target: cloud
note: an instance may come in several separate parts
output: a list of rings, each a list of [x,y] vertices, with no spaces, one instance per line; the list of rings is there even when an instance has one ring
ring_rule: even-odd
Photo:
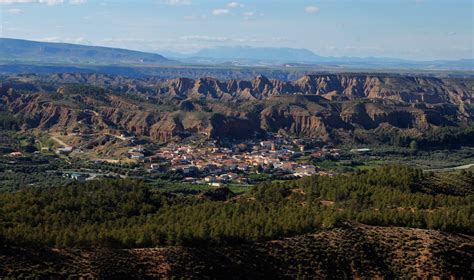
[[[244,5],[240,3],[236,2],[231,2],[227,4],[227,8],[217,8],[212,11],[212,14],[215,16],[226,16],[231,15],[231,9],[241,8],[245,6]]]
[[[241,44],[258,43],[264,43],[265,41],[266,40],[259,37],[246,37],[244,38],[238,38],[232,39],[232,42],[235,42]]]
[[[54,43],[64,43],[77,44],[88,45],[92,45],[92,42],[83,37],[70,38],[50,37],[44,37],[42,38],[38,38],[34,40],[38,41]]]
[[[320,12],[320,8],[315,6],[306,6],[304,9],[305,12],[308,13],[312,14],[316,14]]]
[[[183,36],[179,38],[181,41],[190,42],[214,43],[223,43],[221,44],[230,43],[260,43],[265,42],[265,40],[259,37],[222,37],[218,36],[198,35],[190,35],[186,36]]]
[[[20,4],[35,3],[38,1],[36,0],[0,0],[0,4]]]
[[[13,9],[8,9],[7,11],[8,13],[18,15],[23,14],[23,10],[16,8],[11,8]]]
[[[60,41],[59,37],[43,37],[41,38],[36,38],[35,41],[48,42],[60,42]]]
[[[87,2],[87,0],[69,0],[69,4],[73,5],[77,5],[86,4]]]
[[[224,42],[229,41],[231,40],[227,37],[206,36],[204,35],[190,35],[188,36],[184,36],[179,39],[181,39],[187,41],[194,41],[213,42]]]
[[[163,1],[166,5],[177,6],[181,6],[190,5],[192,4],[192,0],[165,0]]]
[[[0,4],[29,4],[36,3],[50,5],[50,6],[55,5],[63,4],[64,2],[64,0],[0,0]]]
[[[214,9],[212,12],[213,15],[216,16],[226,16],[230,15],[230,10],[228,9]]]
[[[66,42],[74,43],[75,44],[92,45],[92,42],[83,37],[79,37],[75,38],[66,38]]]
[[[64,3],[64,0],[39,0],[38,3],[44,4],[52,6],[55,5],[59,5]]]
[[[244,5],[240,3],[236,2],[231,2],[227,4],[227,7],[232,9],[237,8],[245,7],[244,6]]]
[[[190,15],[186,16],[183,16],[184,20],[190,21],[203,20],[207,19],[207,16],[205,15],[198,16],[194,15]]]
[[[272,37],[271,40],[275,42],[295,42],[294,40],[284,37]]]
[[[263,13],[259,13],[251,11],[248,12],[244,12],[243,15],[245,20],[250,20],[258,18],[256,17],[261,17],[265,15]]]

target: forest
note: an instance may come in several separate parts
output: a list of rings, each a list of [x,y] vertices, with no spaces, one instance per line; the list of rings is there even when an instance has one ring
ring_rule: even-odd
[[[474,126],[471,124],[463,124],[458,127],[442,127],[435,129],[428,130],[422,137],[414,138],[401,136],[396,134],[391,136],[387,142],[387,144],[402,147],[408,147],[412,149],[430,150],[443,149],[458,149],[464,146],[474,146]]]
[[[386,166],[370,170],[327,177],[307,177],[299,180],[258,184],[246,193],[237,196],[228,191],[225,199],[213,199],[212,195],[203,195],[190,196],[173,194],[151,187],[140,181],[128,180],[110,180],[70,183],[64,186],[52,186],[48,188],[25,188],[15,192],[0,192],[0,238],[4,243],[27,246],[135,248],[168,245],[199,246],[209,244],[230,244],[260,241],[293,236],[334,227],[347,220],[372,225],[423,228],[470,234],[474,233],[474,176],[471,171],[449,174],[459,183],[448,190],[439,187],[438,175],[403,166]],[[221,188],[213,191],[222,193]]]

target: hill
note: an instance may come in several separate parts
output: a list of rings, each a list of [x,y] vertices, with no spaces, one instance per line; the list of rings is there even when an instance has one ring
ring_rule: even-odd
[[[182,57],[188,60],[195,61],[220,63],[225,62],[234,62],[252,64],[260,63],[263,64],[273,64],[293,62],[321,62],[325,60],[323,57],[321,57],[306,49],[284,48],[260,47],[247,47],[243,46],[225,47],[222,46],[213,48],[203,49],[195,53],[188,55]]]
[[[75,64],[79,65],[84,64],[91,65],[167,65],[176,64],[176,62],[170,60],[158,54],[147,53],[123,49],[93,46],[78,45],[74,44],[41,42],[6,38],[0,38],[0,62],[38,63],[59,64]]]
[[[457,70],[472,71],[474,64],[474,59],[464,59],[452,61],[445,60],[427,61],[417,61],[385,57],[373,57],[321,56],[307,49],[292,48],[286,47],[279,48],[275,47],[222,46],[218,46],[211,48],[205,48],[193,53],[185,54],[163,51],[170,57],[189,63],[217,64],[234,65],[261,66],[269,66],[284,65],[291,68],[300,67],[327,68],[333,71],[343,69],[402,69],[447,70]]]
[[[415,139],[445,127],[455,128],[464,133],[462,137],[457,137],[458,133],[451,131],[449,138],[441,137],[451,144],[469,142],[471,130],[466,128],[472,121],[474,115],[471,92],[472,79],[438,78],[383,74],[329,74],[307,75],[295,81],[274,80],[259,76],[251,80],[229,80],[225,81],[209,78],[192,79],[182,78],[163,80],[156,78],[137,79],[93,74],[56,74],[47,76],[25,75],[6,77],[0,87],[1,110],[18,119],[20,128],[56,132],[60,131],[121,130],[163,142],[184,135],[202,134],[215,138],[244,139],[267,133],[276,133],[344,142],[353,141],[390,142],[392,137],[405,137],[404,146],[409,144],[408,138]]]
[[[17,192],[0,192],[0,278],[68,278],[141,279],[164,278],[259,279],[263,278],[280,279],[366,279],[383,278],[387,279],[414,278],[468,279],[473,273],[474,245],[472,212],[473,174],[469,172],[451,174],[451,180],[465,182],[467,187],[452,186],[452,190],[439,189],[436,175],[401,166],[388,166],[376,169],[327,177],[308,177],[294,181],[268,183],[255,186],[247,193],[216,201],[206,196],[184,196],[163,191],[132,180],[110,180],[72,183],[44,188],[23,188]]]
[[[0,73],[52,73],[75,72],[117,74],[125,74],[131,76],[141,76],[158,75],[168,77],[186,76],[195,78],[205,76],[232,78],[237,78],[253,76],[260,73],[279,78],[294,76],[295,71],[301,74],[312,72],[316,69],[333,72],[366,70],[370,71],[394,71],[399,72],[401,68],[410,71],[426,71],[432,73],[446,75],[448,71],[452,71],[447,75],[471,75],[474,64],[474,59],[466,59],[454,61],[412,61],[392,58],[376,57],[326,57],[318,55],[306,49],[266,47],[224,46],[204,49],[190,54],[184,54],[163,50],[166,56],[176,60],[171,60],[159,54],[117,48],[61,43],[42,42],[9,38],[0,38]]]
[[[376,227],[357,224],[347,224],[340,227],[295,237],[244,245],[216,247],[164,247],[120,250],[108,249],[33,249],[5,246],[0,246],[0,277],[21,277],[60,278],[75,277],[110,279],[171,279],[175,278],[198,279],[261,279],[265,278],[280,279],[331,279],[418,278],[467,279],[473,275],[472,260],[474,256],[474,237],[467,235],[449,234],[438,231],[395,227]]]

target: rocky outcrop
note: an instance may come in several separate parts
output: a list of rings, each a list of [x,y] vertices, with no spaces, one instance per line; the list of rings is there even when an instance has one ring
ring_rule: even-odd
[[[177,135],[184,130],[184,129],[181,123],[169,117],[166,117],[151,126],[148,135],[150,135],[152,138],[161,142],[165,142],[171,140],[173,136]]]
[[[267,108],[261,112],[260,116],[262,129],[267,131],[276,133],[281,130],[285,130],[288,134],[303,135],[314,137],[328,138],[328,131],[324,122],[320,117],[313,115],[306,110],[300,109],[290,109],[284,110],[272,108]]]
[[[43,76],[31,75],[21,75],[10,77],[2,84],[9,84],[18,90],[39,91],[47,91],[65,84],[77,83],[82,84],[89,84],[110,89],[116,92],[143,93],[185,98],[193,95],[197,97],[207,97],[215,99],[249,97],[260,99],[275,95],[304,94],[309,95],[313,94],[322,95],[330,94],[344,96],[350,99],[362,98],[377,99],[388,99],[411,103],[418,102],[433,104],[437,103],[472,104],[473,96],[474,79],[466,78],[447,78],[425,77],[391,74],[359,74],[355,73],[345,74],[318,74],[306,75],[294,81],[285,81],[270,79],[264,76],[258,76],[252,80],[232,80],[222,81],[212,78],[191,79],[187,78],[177,78],[164,81],[155,77],[143,79],[137,79],[99,74],[64,73]]]
[[[421,131],[438,126],[454,125],[458,122],[473,122],[474,108],[472,104],[474,79],[447,79],[393,75],[340,74],[308,75],[292,82],[275,80],[260,76],[250,81],[231,80],[221,81],[211,78],[192,79],[180,78],[164,81],[152,78],[139,80],[93,74],[57,74],[46,77],[26,76],[9,78],[0,85],[0,96],[1,108],[16,116],[21,116],[24,121],[23,128],[31,129],[67,131],[79,128],[88,130],[113,129],[125,130],[134,134],[148,136],[158,141],[168,141],[175,136],[202,133],[217,138],[250,138],[268,132],[289,134],[326,139],[330,138],[334,130],[374,129],[387,125],[402,129],[415,129]],[[69,87],[70,82],[101,84],[101,87]],[[134,89],[130,92],[124,94],[123,89]]]

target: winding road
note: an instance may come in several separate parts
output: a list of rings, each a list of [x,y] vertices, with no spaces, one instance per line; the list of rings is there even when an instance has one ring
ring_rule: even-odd
[[[69,145],[60,139],[55,136],[51,135],[50,134],[50,138],[57,142],[59,144],[65,147],[69,147],[71,145]]]
[[[468,169],[472,167],[474,167],[474,163],[470,163],[472,164],[468,164],[457,166],[444,168],[432,169],[424,170],[427,171],[435,171],[439,172],[448,171],[452,171],[459,170]]]

